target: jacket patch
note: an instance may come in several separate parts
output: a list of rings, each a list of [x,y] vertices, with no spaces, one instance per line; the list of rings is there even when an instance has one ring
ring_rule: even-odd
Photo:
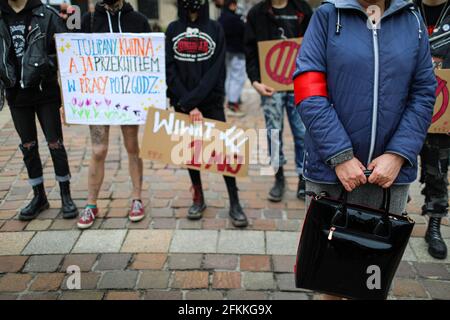
[[[191,62],[208,60],[215,54],[216,44],[213,40],[208,34],[201,32],[196,28],[189,28],[189,26],[185,32],[180,34],[172,40],[174,44],[173,47],[175,55],[175,59],[182,61],[186,61]]]

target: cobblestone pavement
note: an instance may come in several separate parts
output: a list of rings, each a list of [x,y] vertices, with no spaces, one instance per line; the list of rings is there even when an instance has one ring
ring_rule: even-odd
[[[112,130],[106,178],[100,197],[99,205],[101,213],[93,228],[83,232],[77,230],[75,220],[63,220],[59,212],[59,190],[55,183],[51,160],[45,144],[41,142],[41,154],[45,167],[46,186],[51,202],[51,209],[41,214],[38,219],[28,223],[17,221],[17,212],[31,196],[17,138],[8,111],[4,110],[0,115],[0,232],[0,299],[318,299],[314,293],[294,288],[293,267],[299,235],[304,217],[304,202],[297,200],[295,194],[297,183],[293,162],[293,146],[289,131],[285,130],[287,155],[289,162],[286,168],[289,186],[284,201],[278,204],[267,202],[266,195],[274,178],[260,175],[259,166],[252,166],[250,176],[239,180],[240,194],[247,213],[251,219],[251,226],[246,230],[236,230],[227,219],[228,201],[222,177],[211,175],[204,177],[206,197],[209,206],[202,221],[192,222],[186,219],[187,208],[191,203],[190,183],[186,170],[145,161],[145,199],[148,217],[136,225],[126,220],[131,187],[126,156],[118,128]],[[428,220],[420,215],[421,200],[420,186],[415,183],[411,193],[413,200],[409,208],[410,215],[417,223],[392,288],[390,299],[450,299],[450,259],[439,261],[429,257],[423,238]],[[87,167],[90,154],[90,146],[86,126],[65,127],[65,139],[73,175],[73,195],[80,209],[84,206],[87,186]],[[248,89],[244,97],[248,116],[233,122],[245,128],[264,128],[258,97]],[[81,269],[81,290],[67,290],[67,266],[76,265]],[[447,218],[442,232],[450,247],[450,229]]]

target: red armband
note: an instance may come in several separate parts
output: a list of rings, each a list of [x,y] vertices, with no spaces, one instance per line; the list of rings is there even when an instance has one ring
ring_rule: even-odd
[[[304,100],[308,98],[313,96],[317,96],[328,97],[326,77],[326,74],[322,72],[306,72],[299,75],[294,81],[295,104],[298,105]]]

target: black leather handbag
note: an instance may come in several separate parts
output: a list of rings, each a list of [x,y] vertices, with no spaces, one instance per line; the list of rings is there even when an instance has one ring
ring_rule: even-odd
[[[300,241],[295,269],[296,287],[346,298],[370,300],[387,298],[393,278],[406,248],[414,226],[414,222],[406,216],[393,215],[389,213],[391,190],[384,188],[383,204],[380,210],[347,203],[347,191],[343,191],[339,199],[333,199],[325,195],[314,195],[306,216]]]

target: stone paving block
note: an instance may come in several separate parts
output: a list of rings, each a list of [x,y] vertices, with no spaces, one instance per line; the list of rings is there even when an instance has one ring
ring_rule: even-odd
[[[450,282],[446,281],[426,280],[422,283],[430,295],[433,299],[442,300],[450,300]]]
[[[210,230],[176,230],[174,235],[170,249],[170,253],[215,253],[216,251],[218,232]]]
[[[72,255],[67,255],[64,260],[64,262],[61,268],[62,273],[63,272],[67,272],[66,271],[69,266],[77,266],[79,267],[81,272],[86,272],[91,270],[94,264],[97,259],[97,255],[95,254],[70,254]]]
[[[0,234],[0,256],[11,255],[20,255],[22,251],[29,241],[31,240],[35,233],[33,232],[5,232]]]
[[[213,281],[212,285],[213,289],[240,289],[241,287],[241,273],[239,272],[215,272],[213,276]]]
[[[414,261],[426,262],[437,263],[443,263],[450,264],[450,255],[444,260],[442,260],[436,259],[430,256],[428,252],[428,247],[424,239],[422,238],[411,238],[410,240],[410,244],[417,258],[418,259]],[[450,239],[445,239],[445,241],[447,245],[447,247],[450,247]]]
[[[274,275],[271,273],[251,272],[247,272],[243,273],[243,280],[244,288],[247,290],[272,290],[276,288],[276,285],[274,279]]]
[[[98,285],[98,289],[133,289],[136,285],[137,280],[138,276],[138,271],[113,271],[111,272],[106,272],[101,279]]]
[[[298,247],[299,241],[300,233],[296,232],[266,232],[267,250],[267,254],[272,255],[296,255]]]
[[[8,220],[10,221],[6,221],[2,226],[0,230],[0,232],[16,232],[24,230],[25,227],[27,226],[28,222],[26,222],[18,220]]]
[[[28,285],[32,279],[32,276],[28,274],[15,274],[9,273],[0,278],[0,292],[4,293],[13,292],[21,292],[26,290],[28,286]]]
[[[416,269],[419,276],[430,279],[435,279],[450,280],[450,272],[448,268],[443,264],[431,263],[420,263],[418,262],[414,264],[415,269]]]
[[[412,262],[417,261],[417,257],[413,250],[411,246],[411,240],[413,239],[410,239],[410,241],[405,250],[403,257],[402,256],[402,261],[408,261]]]
[[[139,270],[159,270],[163,269],[167,259],[167,254],[136,254],[133,261],[131,267],[130,265],[130,269]]]
[[[102,254],[98,260],[97,264],[94,268],[95,271],[118,270],[125,270],[131,260],[132,256],[131,254]]]
[[[147,253],[165,253],[168,251],[171,239],[172,239],[173,231],[169,230],[130,230],[128,235],[124,242],[121,252],[140,253],[140,252]]]
[[[41,273],[50,272],[54,272],[58,270],[62,260],[64,256],[60,255],[41,255],[39,256],[33,256],[29,258],[24,268],[23,272],[43,272]]]
[[[302,291],[302,289],[297,289],[295,286],[295,277],[293,273],[287,273],[283,274],[276,274],[275,276],[277,283],[277,285],[280,291]]]
[[[173,254],[169,256],[169,269],[174,270],[185,270],[200,269],[201,267],[203,256],[200,254]]]
[[[256,301],[267,300],[268,298],[268,294],[264,292],[259,291],[255,291],[235,290],[230,290],[227,294],[227,300],[235,301],[250,300]]]
[[[43,231],[48,229],[51,225],[53,221],[49,219],[39,220],[41,219],[37,219],[30,222],[29,222],[25,229],[25,230],[30,231]]]
[[[264,272],[265,272],[271,271],[271,261],[270,256],[254,256],[244,255],[240,257],[240,270],[243,271]]]
[[[194,271],[179,271],[175,272],[173,281],[171,287],[179,289],[199,289],[208,288],[209,284],[209,277],[208,272]]]
[[[296,261],[296,256],[273,256],[272,259],[273,260],[274,272],[281,273],[286,273],[293,272]]]
[[[179,291],[165,291],[151,290],[153,291],[149,291],[145,292],[144,296],[144,300],[159,300],[157,301],[167,300],[171,301],[176,300],[181,300],[182,298],[182,293]]]
[[[241,231],[225,230],[220,232],[218,249],[218,253],[246,254],[265,254],[265,245],[264,232],[260,231]]]
[[[221,292],[217,291],[188,291],[185,296],[186,300],[201,300],[205,301],[206,300],[215,301],[219,301],[224,299],[223,295]]]
[[[82,233],[73,250],[72,249],[72,253],[110,253],[119,252],[123,241],[128,230],[87,230]]]
[[[111,300],[128,301],[128,300],[132,301],[136,300],[140,300],[140,294],[139,292],[127,291],[112,291],[107,293],[104,299],[107,300]]]
[[[211,254],[207,254],[205,257],[203,267],[204,269],[227,270],[236,270],[236,269],[238,265],[238,256],[236,255],[231,255]]]
[[[101,273],[91,272],[83,272],[80,274],[81,286],[81,290],[95,290],[97,287],[97,285],[101,276]],[[73,283],[68,281],[73,279],[69,279],[69,275],[66,275],[61,285],[61,289],[64,290],[69,290],[68,287],[68,283],[72,284]]]
[[[104,293],[100,291],[90,291],[75,290],[71,291],[67,291],[63,292],[59,299],[62,300],[102,300],[104,295]]]
[[[21,295],[19,300],[23,300],[40,301],[50,301],[57,300],[59,296],[59,293],[55,292],[32,292],[34,293],[29,293]]]
[[[170,274],[170,272],[164,271],[143,271],[140,276],[137,287],[139,289],[165,289],[169,286],[168,285]]]
[[[61,273],[52,273],[50,274],[41,274],[37,275],[30,287],[31,292],[32,291],[43,291],[47,292],[52,291],[57,291],[61,286],[63,279],[64,281],[65,274]]]
[[[38,232],[23,251],[23,254],[29,255],[50,254],[66,254],[70,252],[79,236],[81,231],[73,231],[48,231]]]
[[[395,277],[402,278],[415,278],[417,274],[416,270],[415,269],[411,264],[411,262],[403,261],[401,261],[397,270]]]
[[[23,267],[28,258],[27,256],[0,256],[0,273],[12,273],[19,272]]]
[[[127,222],[128,224],[128,219],[126,218],[121,218],[123,219],[117,218],[111,218],[107,219],[104,219],[104,220],[101,226],[101,229],[122,229],[126,228]]]
[[[394,296],[405,297],[410,297],[426,298],[428,297],[425,289],[421,283],[415,280],[409,279],[395,279],[392,288],[392,292]]]

